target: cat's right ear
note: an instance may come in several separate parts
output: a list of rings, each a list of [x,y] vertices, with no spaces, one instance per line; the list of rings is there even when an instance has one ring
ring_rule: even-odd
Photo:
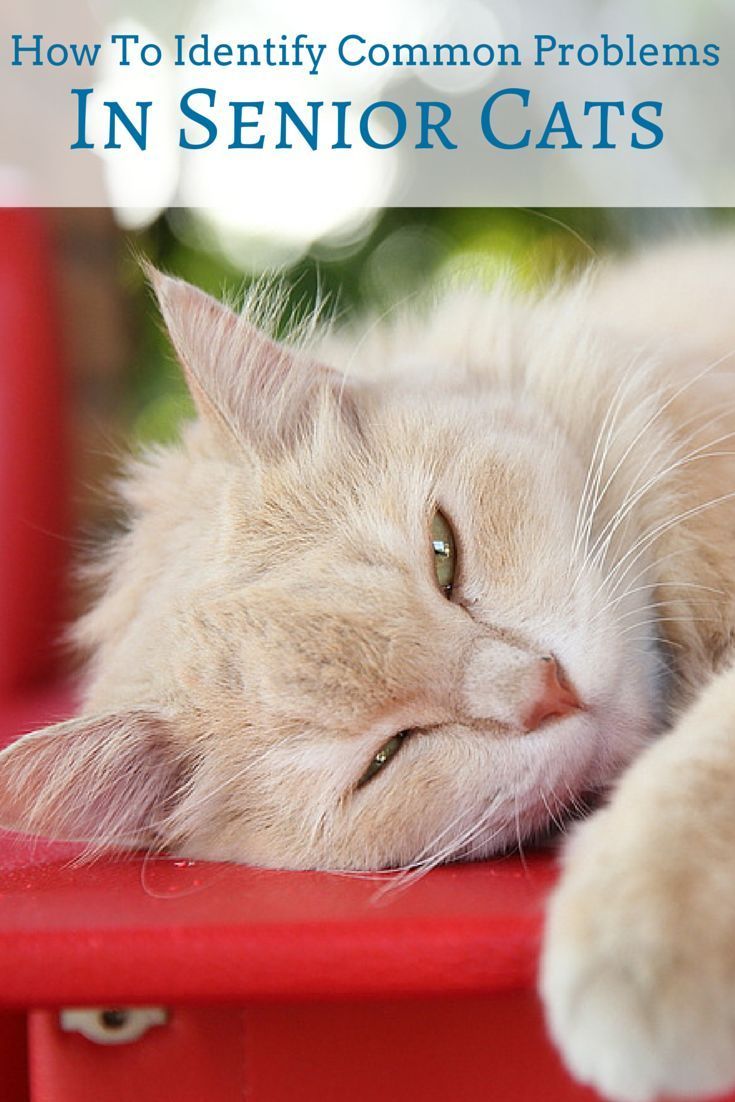
[[[145,266],[146,274],[156,294],[164,321],[184,371],[188,386],[200,416],[217,423],[237,438],[244,439],[259,451],[269,451],[290,445],[313,419],[320,402],[329,401],[339,419],[356,425],[357,419],[353,390],[341,374],[312,360],[308,356],[272,339],[252,324],[246,315],[240,314],[185,281],[168,276],[150,266]]]
[[[0,753],[0,828],[60,840],[88,842],[90,850],[112,846],[146,846],[163,842],[162,830],[166,817],[185,785],[188,772],[168,728],[168,722],[154,713],[141,710],[85,717],[59,723],[20,738]]]

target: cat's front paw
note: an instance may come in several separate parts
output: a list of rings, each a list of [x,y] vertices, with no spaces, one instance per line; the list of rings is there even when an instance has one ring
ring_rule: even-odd
[[[580,833],[568,859],[566,871],[550,905],[542,963],[541,986],[549,1028],[573,1076],[617,1102],[647,1102],[660,1096],[697,1097],[723,1091],[735,1084],[735,925],[732,921],[732,885],[718,884],[712,868],[703,868],[694,846],[662,853],[648,849],[651,839],[607,810],[595,817]]]

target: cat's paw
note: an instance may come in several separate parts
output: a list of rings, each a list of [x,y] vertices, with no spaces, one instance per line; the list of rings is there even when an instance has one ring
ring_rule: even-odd
[[[646,836],[640,837],[610,811],[604,811],[583,827],[569,856],[566,871],[550,905],[542,964],[541,987],[549,1028],[573,1076],[616,1102],[648,1102],[661,1096],[698,1097],[721,1092],[735,1084],[735,924],[709,868],[703,872],[691,846],[680,854],[650,852]]]

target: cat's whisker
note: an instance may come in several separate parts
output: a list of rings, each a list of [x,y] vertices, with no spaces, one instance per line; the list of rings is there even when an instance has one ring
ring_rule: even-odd
[[[575,812],[581,816],[587,815],[590,810],[590,804],[579,794],[574,792],[568,782],[565,780],[564,785],[570,798],[571,803]]]
[[[613,431],[617,435],[616,422],[622,406],[623,399],[630,383],[635,378],[638,360],[633,360],[620,380],[597,433],[593,450],[587,468],[585,480],[575,520],[569,563],[570,570],[579,551],[584,531],[591,525],[594,514],[594,501],[596,489],[599,485],[606,456],[613,438]]]
[[[591,618],[590,623],[594,623],[603,615],[613,610],[625,600],[642,592],[673,588],[700,591],[721,597],[725,596],[724,591],[707,585],[684,581],[678,582],[674,581],[668,582],[658,581],[626,589],[623,593],[619,593],[598,610]]]
[[[614,581],[611,595],[615,595],[621,588],[629,571],[642,556],[650,545],[661,535],[679,523],[728,500],[735,496],[732,492],[698,504],[680,512],[673,517],[661,522],[642,534],[625,553],[605,576],[592,597],[592,601],[599,595],[601,591]],[[634,556],[620,577],[615,581],[615,575],[631,556]],[[643,573],[650,568],[650,563],[643,569]]]
[[[633,631],[650,624],[655,625],[659,625],[663,623],[716,623],[720,622],[717,618],[711,617],[669,616],[671,617],[656,617],[640,621],[634,624],[628,626],[622,631],[617,633],[619,638],[625,637],[629,631]]]
[[[571,566],[579,550],[584,533],[591,526],[595,510],[595,487],[599,487],[605,460],[625,394],[636,373],[638,363],[635,359],[630,365],[619,382],[597,435],[591,458],[589,462],[575,522],[569,566]]]
[[[646,565],[646,569],[637,574],[630,586],[624,593],[620,593],[613,597],[608,603],[598,610],[592,618],[591,623],[617,606],[627,598],[652,590],[690,590],[697,590],[703,593],[710,593],[718,597],[725,597],[725,591],[717,588],[713,585],[704,585],[699,582],[649,582],[645,585],[633,585],[635,581],[650,569]],[[664,555],[664,560],[670,557]]]
[[[580,568],[580,574],[591,565],[602,566],[615,535],[620,532],[624,523],[630,516],[633,510],[643,497],[667,475],[672,473],[685,463],[688,457],[681,457],[673,463],[657,471],[642,486],[638,486],[638,480],[643,472],[650,464],[651,456],[636,472],[636,479],[628,490],[622,502],[601,530]]]
[[[588,556],[590,540],[595,518],[604,497],[605,488],[602,481],[608,457],[618,437],[623,430],[626,422],[633,414],[629,411],[626,415],[622,425],[617,425],[618,408],[615,413],[615,417],[609,429],[603,450],[598,460],[596,473],[592,489],[592,495],[588,507],[584,525],[582,531],[583,544],[582,550],[582,568]],[[580,550],[579,545],[576,550]]]
[[[648,602],[643,608],[637,607],[630,609],[625,612],[618,615],[611,619],[611,628],[621,624],[627,619],[633,616],[639,616],[643,612],[653,612],[658,608],[668,609],[672,607],[672,600],[662,600],[654,602]],[[696,600],[689,600],[686,601],[687,607],[695,608],[699,606],[711,608],[712,602],[706,599]]]
[[[414,859],[385,890],[386,892],[406,887],[420,878],[433,868],[459,855],[464,854],[466,849],[486,827],[491,819],[496,813],[496,805],[492,805],[483,811],[478,818],[474,818],[467,827],[454,836],[448,844],[436,850],[436,838],[425,848],[429,851],[424,859]],[[489,842],[506,828],[507,824],[503,821],[486,841]],[[468,816],[466,811],[454,819],[448,829],[456,827],[459,820]],[[439,837],[447,834],[446,828]]]
[[[558,819],[548,803],[544,790],[540,787],[539,791],[539,795],[551,821],[560,833],[565,833],[565,826],[563,822]]]
[[[468,813],[466,809],[462,809],[447,825],[426,844],[412,860],[402,865],[398,865],[376,872],[365,872],[361,870],[332,870],[334,875],[353,877],[360,879],[372,879],[389,882],[391,885],[398,880],[401,874],[422,870],[428,863],[435,862],[440,865],[452,851],[455,844],[455,840],[448,846],[443,847],[439,852],[439,860],[436,859],[435,847],[448,833],[456,828],[460,821],[467,818]]]
[[[619,435],[626,429],[629,422],[640,417],[640,407],[634,404],[626,413],[622,422],[616,429],[614,435],[610,436],[604,451],[598,462],[594,499],[590,506],[584,532],[584,547],[582,551],[582,559],[575,585],[590,557],[590,546],[595,518],[615,476],[627,456],[621,457],[614,469],[612,474],[608,475],[604,483],[602,481],[608,457]],[[631,362],[629,374],[640,382],[639,358],[635,357]],[[657,392],[655,391],[644,399],[644,406],[653,407],[654,411],[660,403],[657,399]]]
[[[651,574],[655,566],[660,570],[663,563],[667,562],[686,553],[686,549],[682,548],[658,557],[651,562],[645,562],[642,568],[629,580],[628,585],[632,588],[640,578]],[[628,588],[624,588],[628,572],[627,570],[622,578],[618,579],[610,589],[608,605],[604,608],[614,607],[625,600],[629,592]],[[607,587],[610,577],[605,577],[593,596],[595,598]],[[667,585],[677,585],[681,583],[661,583]],[[650,583],[655,587],[660,583]],[[596,619],[597,614],[592,620]]]
[[[709,449],[735,436],[735,432],[730,432],[721,436],[707,445],[703,445],[688,454],[683,456],[654,475],[631,496],[627,497],[602,531],[587,562],[596,562],[601,566],[612,540],[622,523],[631,513],[634,508],[647,493],[669,475],[689,464],[700,460],[734,455],[735,452],[711,451]]]
[[[430,840],[417,854],[413,860],[408,866],[409,869],[415,867],[425,859],[432,860],[436,851],[437,846],[450,832],[454,831],[463,820],[467,818],[468,813],[466,809],[462,809],[439,833],[433,836]],[[450,845],[455,845],[454,839]]]
[[[481,829],[469,845],[464,845],[461,854],[462,860],[469,858],[479,850],[481,849],[486,852],[488,844],[509,827],[507,823],[503,823],[496,829],[492,831],[489,835],[483,836],[482,832],[489,824],[485,822],[481,825]]]
[[[651,563],[646,563],[629,581],[629,585],[633,585],[642,577],[651,572],[654,567],[660,571],[664,563],[669,563],[674,559],[686,554],[686,548],[681,548],[667,552],[665,555],[658,556],[651,561]]]
[[[351,372],[360,352],[369,339],[388,317],[397,312],[419,295],[420,290],[415,290],[408,293],[387,307],[373,319],[363,330],[360,338],[353,347],[350,357],[341,368],[343,380],[340,390],[340,397],[349,379]]]
[[[735,346],[726,353],[708,364],[697,374],[678,387],[662,404],[659,400],[653,413],[635,435],[618,461],[595,500],[595,507],[590,517],[586,532],[589,537],[593,517],[618,472],[635,447],[656,422],[670,406],[700,380],[735,354]],[[589,561],[589,555],[586,550],[582,565],[572,588],[574,588]]]
[[[624,565],[629,562],[622,576],[623,580],[628,571],[645,553],[653,542],[666,532],[677,525],[723,503],[733,499],[735,495],[735,490],[691,507],[660,523],[641,535],[612,568],[605,582],[611,582]]]
[[[658,642],[658,636],[655,634],[646,634],[630,638],[626,640],[626,645],[632,653],[643,655],[650,653],[651,648],[656,646]],[[679,650],[685,649],[683,644],[673,641],[667,639],[667,646],[674,647]],[[645,646],[635,648],[630,645],[636,642],[643,642]]]
[[[520,820],[518,802],[518,793],[514,791],[514,822],[516,835],[518,855],[525,874],[528,875],[528,869],[523,847],[522,835],[520,825]]]
[[[654,485],[669,473],[677,469],[679,464],[722,441],[731,437],[734,433],[728,433],[718,438],[706,445],[702,445],[688,453],[684,451],[689,443],[698,436],[703,434],[709,427],[722,421],[724,413],[720,406],[716,415],[711,417],[703,424],[699,424],[683,439],[678,442],[678,446],[684,454],[673,464],[656,473],[645,485],[646,489]],[[634,491],[636,501],[642,496],[642,491],[635,491],[639,479],[657,457],[657,453],[654,449],[638,467],[636,473],[636,480],[629,489],[620,507],[599,535],[596,545],[603,539],[606,529],[612,525],[614,531],[615,525],[615,520],[628,504]],[[710,414],[710,408],[702,411],[698,411],[677,428],[680,430]],[[735,402],[731,408],[735,411]]]
[[[404,890],[433,869],[457,856],[467,856],[473,852],[472,845],[488,824],[493,811],[486,811],[481,816],[470,828],[457,838],[451,844],[401,875],[392,883],[378,893],[379,896],[396,891]],[[486,845],[506,829],[507,823],[501,823],[482,843]]]
[[[436,866],[457,855],[468,842],[474,838],[485,822],[485,820],[494,814],[494,806],[483,811],[479,818],[473,817],[468,825],[452,836],[450,840],[437,850],[436,845],[437,839],[427,848],[426,855],[420,859],[413,862],[410,871],[424,870]],[[469,813],[465,811],[462,815],[456,818],[452,824],[455,828],[461,819],[466,819]],[[446,836],[447,831],[441,833]]]
[[[566,231],[571,237],[585,248],[593,261],[599,261],[600,257],[598,253],[592,245],[575,229],[563,220],[551,215],[544,211],[526,207],[518,208],[525,213],[533,215],[541,220],[548,222]]]
[[[616,406],[617,399],[624,382],[627,381],[628,375],[619,384],[613,400],[598,431],[590,460],[587,466],[586,474],[576,514],[572,538],[569,568],[573,565],[575,555],[578,549],[581,537],[580,532],[582,523],[585,518],[588,498],[592,481],[598,468],[596,464],[598,455],[608,424],[612,411]]]

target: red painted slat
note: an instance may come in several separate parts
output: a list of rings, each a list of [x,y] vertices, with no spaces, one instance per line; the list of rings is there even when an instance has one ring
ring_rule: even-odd
[[[43,212],[31,209],[0,209],[0,460],[0,697],[45,675],[58,659],[57,638],[60,623],[63,578],[67,557],[67,455],[64,432],[64,376],[60,366],[61,341],[56,314],[53,262]]]

